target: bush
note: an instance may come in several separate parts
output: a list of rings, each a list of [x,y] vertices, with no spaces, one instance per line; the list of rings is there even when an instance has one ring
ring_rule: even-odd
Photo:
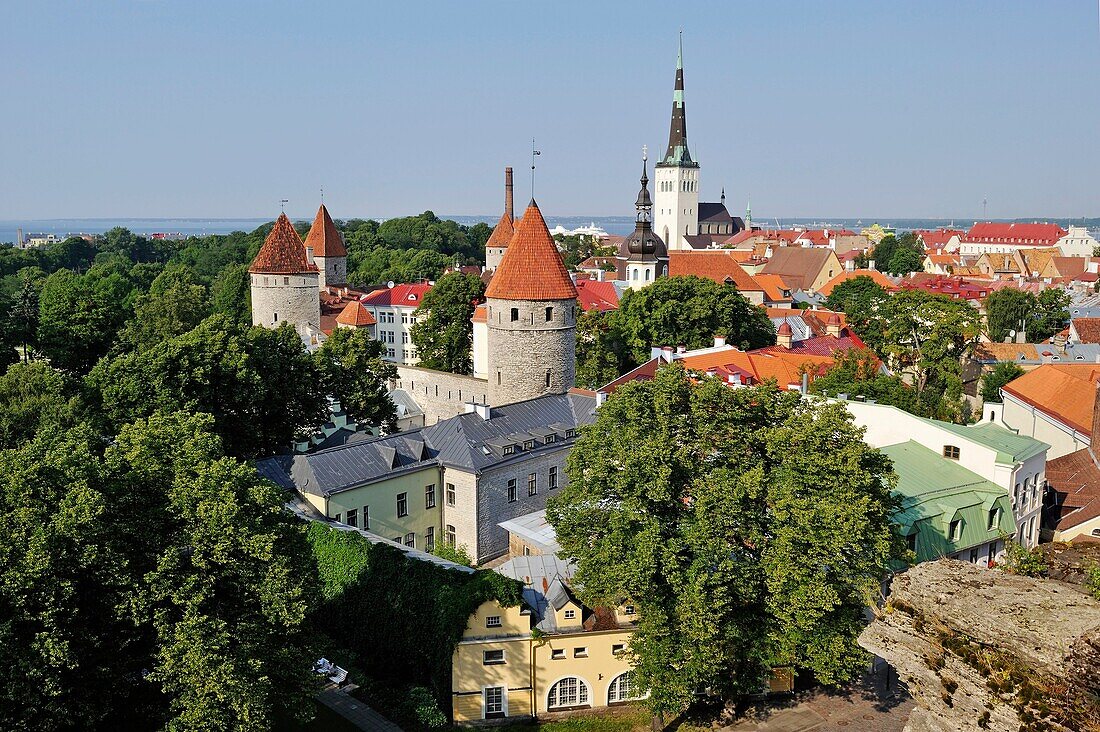
[[[1090,596],[1096,599],[1100,600],[1100,563],[1092,562],[1085,568],[1084,586]]]
[[[448,724],[448,718],[440,709],[435,698],[427,688],[420,686],[416,686],[409,689],[407,698],[405,702],[405,717],[413,721],[419,726],[425,729],[436,729],[444,727]]]
[[[1006,541],[1006,553],[1002,568],[1009,573],[1029,577],[1042,577],[1046,575],[1048,568],[1043,557],[1041,549],[1037,547],[1029,550],[1008,537]]]

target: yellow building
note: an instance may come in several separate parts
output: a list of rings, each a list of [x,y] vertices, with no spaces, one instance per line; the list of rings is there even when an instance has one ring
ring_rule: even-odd
[[[626,602],[617,608],[588,609],[575,597],[564,578],[570,573],[570,567],[552,554],[515,557],[497,570],[525,582],[523,606],[503,609],[496,601],[484,603],[471,618],[454,655],[452,670],[452,714],[455,723],[475,723],[485,720],[535,716],[548,712],[604,707],[639,699],[644,696],[634,686],[626,650],[636,618],[634,608]]]

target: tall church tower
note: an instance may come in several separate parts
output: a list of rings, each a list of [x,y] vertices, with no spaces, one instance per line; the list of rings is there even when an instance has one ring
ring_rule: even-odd
[[[655,170],[654,229],[666,244],[669,251],[693,248],[684,237],[698,235],[698,204],[699,164],[692,159],[688,148],[684,99],[684,90],[681,37],[676,70],[675,85],[668,146],[664,158],[657,163]]]
[[[575,332],[577,312],[577,292],[537,205],[532,199],[521,220],[487,289],[488,397],[492,407],[513,403],[549,394],[564,394],[575,384]]]
[[[328,286],[344,286],[347,281],[347,252],[342,237],[331,218],[325,206],[321,204],[305,241],[307,260],[316,264],[319,274],[319,287],[323,289]]]
[[[308,260],[303,242],[284,213],[280,215],[249,268],[253,324],[274,328],[288,321],[301,333],[319,329],[320,319],[319,276],[318,267]]]

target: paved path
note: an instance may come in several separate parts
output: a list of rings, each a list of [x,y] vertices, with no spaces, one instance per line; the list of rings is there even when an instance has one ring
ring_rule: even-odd
[[[329,689],[319,693],[316,699],[366,732],[402,732],[401,728],[396,725],[373,710],[361,701],[337,689]]]

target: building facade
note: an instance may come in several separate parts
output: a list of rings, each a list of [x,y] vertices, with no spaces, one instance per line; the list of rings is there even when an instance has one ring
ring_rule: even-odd
[[[419,360],[411,333],[412,326],[417,322],[416,312],[425,294],[432,288],[430,283],[413,283],[411,284],[398,284],[372,292],[361,299],[362,306],[369,312],[376,322],[375,330],[377,339],[383,343],[385,349],[383,356],[385,360],[398,364],[415,365]]]

